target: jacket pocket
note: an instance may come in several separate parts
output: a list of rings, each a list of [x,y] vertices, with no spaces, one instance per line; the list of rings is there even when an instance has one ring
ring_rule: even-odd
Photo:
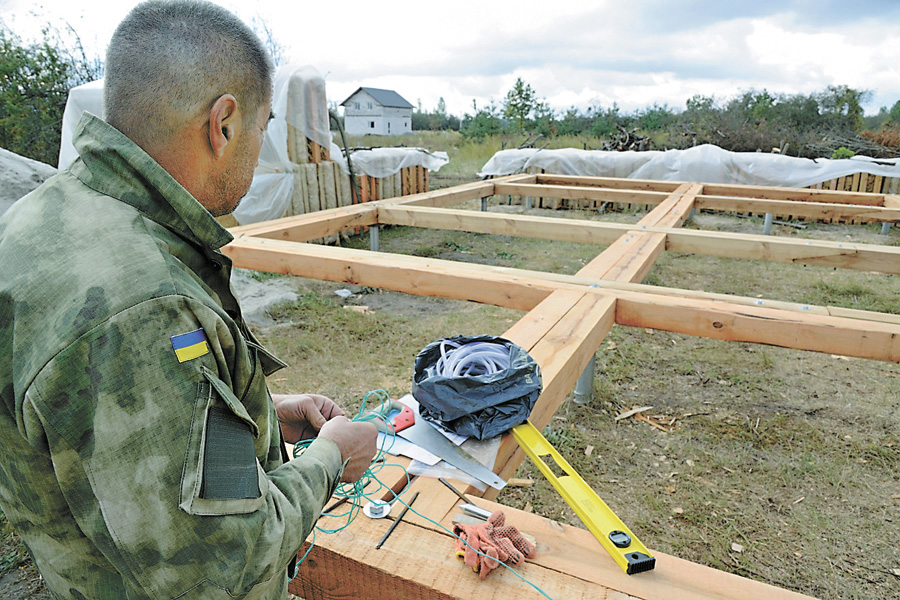
[[[205,381],[200,382],[191,423],[191,429],[181,483],[179,507],[189,514],[202,515],[243,514],[253,512],[263,504],[268,490],[268,481],[257,458],[254,443],[260,432],[256,424],[228,386],[204,366]]]

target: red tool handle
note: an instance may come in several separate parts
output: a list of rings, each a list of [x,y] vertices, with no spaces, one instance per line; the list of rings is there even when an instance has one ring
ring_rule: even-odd
[[[402,405],[402,408],[400,414],[394,417],[392,421],[394,427],[394,431],[397,432],[401,431],[414,424],[415,419],[415,415],[411,408],[410,408],[404,404],[397,402]]]

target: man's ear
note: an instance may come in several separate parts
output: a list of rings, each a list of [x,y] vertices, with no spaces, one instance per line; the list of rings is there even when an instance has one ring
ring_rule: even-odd
[[[230,94],[224,94],[215,101],[209,113],[209,143],[214,156],[219,158],[224,154],[226,147],[235,137],[238,131],[239,122],[238,105],[236,98]]]

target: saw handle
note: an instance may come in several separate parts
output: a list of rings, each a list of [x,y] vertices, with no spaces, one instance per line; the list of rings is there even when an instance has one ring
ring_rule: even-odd
[[[411,408],[397,400],[391,399],[389,403],[385,402],[379,409],[365,412],[364,414],[373,416],[372,420],[379,431],[388,434],[394,434],[405,429],[410,426],[415,422],[415,415]],[[392,428],[386,425],[386,421],[390,421]],[[391,417],[394,412],[399,412],[395,416]]]

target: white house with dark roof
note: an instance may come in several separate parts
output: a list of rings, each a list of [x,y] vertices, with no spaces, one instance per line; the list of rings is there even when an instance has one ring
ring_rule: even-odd
[[[360,87],[341,104],[344,109],[344,129],[350,135],[400,135],[411,133],[412,112],[414,107],[395,91],[368,87]]]

